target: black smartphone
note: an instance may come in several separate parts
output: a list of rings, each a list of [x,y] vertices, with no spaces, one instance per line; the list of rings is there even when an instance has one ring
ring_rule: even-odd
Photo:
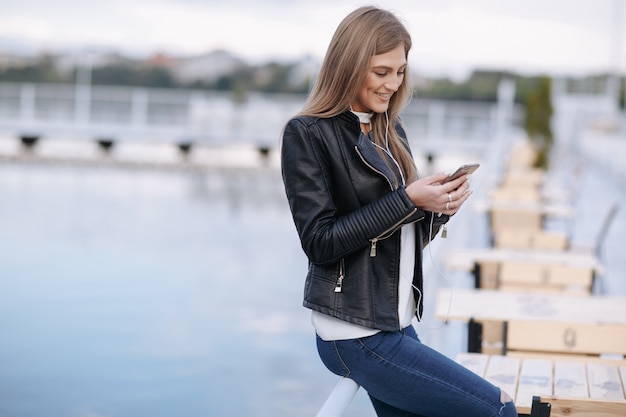
[[[461,166],[455,171],[448,176],[443,182],[444,183],[454,180],[462,176],[468,175],[474,172],[481,165],[478,163],[472,163],[470,164],[465,164]]]

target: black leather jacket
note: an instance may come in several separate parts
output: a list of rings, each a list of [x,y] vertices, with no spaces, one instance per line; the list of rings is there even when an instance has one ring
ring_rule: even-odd
[[[281,153],[282,172],[286,193],[302,247],[309,260],[309,266],[304,289],[304,306],[355,324],[386,331],[399,330],[398,297],[400,254],[400,226],[411,223],[416,223],[416,248],[413,284],[422,291],[422,249],[449,218],[445,215],[438,217],[415,206],[409,198],[393,164],[387,165],[369,138],[361,133],[358,118],[349,111],[331,118],[321,118],[302,116],[290,120],[284,129]],[[406,134],[399,125],[397,130],[404,139]],[[433,218],[432,236],[428,236],[431,224]],[[416,301],[420,298],[414,289]]]

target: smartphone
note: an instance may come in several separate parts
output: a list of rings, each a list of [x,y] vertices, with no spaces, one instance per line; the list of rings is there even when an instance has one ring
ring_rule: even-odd
[[[443,182],[444,183],[454,180],[462,176],[465,176],[470,174],[474,172],[481,165],[478,163],[473,163],[469,164],[465,164],[461,166],[454,172],[449,175]]]

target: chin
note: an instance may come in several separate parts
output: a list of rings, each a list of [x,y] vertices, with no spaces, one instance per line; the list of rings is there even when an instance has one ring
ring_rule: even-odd
[[[374,106],[372,111],[375,113],[383,113],[387,111],[388,110],[388,106]]]

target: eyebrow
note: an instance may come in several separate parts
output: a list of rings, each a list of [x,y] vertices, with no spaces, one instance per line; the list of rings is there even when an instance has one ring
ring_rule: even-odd
[[[373,69],[383,69],[388,70],[390,71],[395,69],[389,66],[383,65],[378,65],[376,66],[370,67]],[[399,67],[399,69],[404,68],[409,64],[407,63],[405,63]]]

